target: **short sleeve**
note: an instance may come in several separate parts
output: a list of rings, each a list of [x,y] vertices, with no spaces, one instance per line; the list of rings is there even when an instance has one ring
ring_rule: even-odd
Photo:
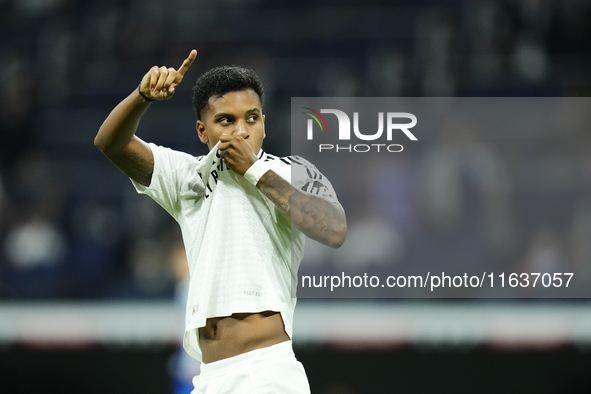
[[[204,191],[203,184],[196,172],[190,171],[197,159],[191,155],[149,143],[149,145],[154,157],[154,168],[150,184],[148,187],[131,180],[138,193],[149,195],[153,199],[161,206],[172,216],[177,219],[180,209],[180,200],[184,189],[187,188],[198,193]]]
[[[328,179],[310,162],[298,156],[291,156],[292,168],[292,185],[293,187],[309,194],[316,195],[334,203],[340,206],[334,188]]]

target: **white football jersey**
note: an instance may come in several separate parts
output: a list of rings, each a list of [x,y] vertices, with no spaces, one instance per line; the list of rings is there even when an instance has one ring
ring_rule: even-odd
[[[187,304],[184,346],[190,355],[201,361],[201,352],[198,345],[197,328],[205,326],[207,318],[229,316],[235,313],[252,313],[266,311],[281,312],[286,332],[292,338],[293,317],[296,301],[297,271],[303,256],[305,236],[291,224],[269,199],[244,177],[231,171],[220,156],[216,145],[207,155],[196,157],[150,143],[154,159],[154,169],[150,186],[146,187],[132,181],[138,192],[149,195],[180,223],[191,275]],[[302,191],[320,196],[339,205],[331,184],[312,164],[297,156],[281,158],[267,154],[261,150],[258,155],[274,172]]]

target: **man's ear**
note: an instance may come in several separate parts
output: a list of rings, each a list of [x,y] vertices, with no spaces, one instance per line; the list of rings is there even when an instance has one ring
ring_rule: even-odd
[[[208,137],[205,129],[205,125],[201,120],[197,120],[196,124],[196,128],[199,138],[203,144],[204,143],[207,144],[208,142]]]
[[[266,136],[265,127],[265,115],[262,115],[263,125],[263,140]]]

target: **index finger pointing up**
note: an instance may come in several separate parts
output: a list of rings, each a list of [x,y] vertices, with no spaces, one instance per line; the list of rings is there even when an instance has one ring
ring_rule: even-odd
[[[190,53],[188,57],[184,60],[181,66],[178,70],[177,73],[181,75],[182,77],[191,65],[195,59],[197,55],[197,52],[194,48]]]

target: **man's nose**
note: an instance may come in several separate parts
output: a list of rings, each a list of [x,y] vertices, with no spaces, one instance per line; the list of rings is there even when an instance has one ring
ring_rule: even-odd
[[[245,137],[249,134],[248,133],[246,127],[245,122],[238,121],[237,123],[236,121],[236,126],[233,132],[234,135],[239,135]]]

